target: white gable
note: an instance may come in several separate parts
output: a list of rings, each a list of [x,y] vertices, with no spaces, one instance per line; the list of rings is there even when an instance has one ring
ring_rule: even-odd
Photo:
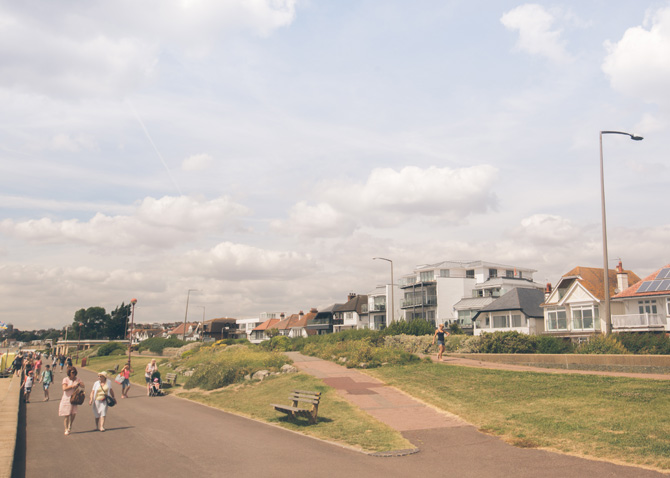
[[[589,292],[578,282],[576,281],[563,298],[561,302],[563,304],[567,304],[579,302],[597,302],[597,299]]]

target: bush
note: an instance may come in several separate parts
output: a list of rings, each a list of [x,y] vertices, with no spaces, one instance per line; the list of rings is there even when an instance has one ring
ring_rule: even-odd
[[[118,342],[109,342],[102,345],[97,349],[97,356],[121,355],[128,351],[126,346]]]
[[[260,370],[268,370],[272,372],[278,372],[283,365],[292,362],[283,353],[262,351],[260,348],[241,345],[234,345],[225,347],[207,346],[202,347],[192,354],[180,365],[189,368],[194,368],[194,372],[186,381],[184,388],[188,389],[199,387],[205,390],[211,390],[223,387],[242,380],[247,375],[251,375]]]
[[[390,348],[380,345],[371,336],[356,340],[336,341],[330,342],[318,341],[307,342],[304,346],[302,352],[307,355],[317,356],[323,359],[342,363],[348,368],[374,368],[386,364],[393,364],[398,365],[416,362],[420,360],[417,356],[400,349]]]
[[[482,353],[506,353],[510,354],[525,353],[535,353],[537,349],[537,336],[533,336],[513,331],[506,332],[484,333],[480,336],[477,348],[477,352]]]
[[[435,326],[426,320],[422,319],[415,319],[408,321],[401,320],[397,321],[393,321],[383,332],[384,335],[399,335],[401,334],[418,336],[429,335],[433,334],[435,330]]]
[[[449,323],[448,330],[452,335],[464,335],[464,332],[459,324],[455,322],[454,322],[450,324]]]
[[[268,340],[264,341],[259,344],[262,349],[270,351],[279,351],[283,352],[292,350],[293,346],[290,338],[286,336],[281,335],[277,335]]]
[[[628,351],[634,354],[670,354],[670,338],[664,333],[621,333],[614,336]]]
[[[174,336],[169,337],[171,338],[167,338],[156,337],[145,340],[140,343],[138,349],[141,353],[144,350],[149,350],[157,354],[162,354],[164,348],[168,347],[173,348],[179,348],[191,342],[182,341]]]
[[[575,349],[575,353],[582,354],[628,354],[628,351],[614,336],[599,335],[592,337],[586,342],[581,344]]]
[[[544,354],[568,354],[573,352],[574,347],[569,339],[544,335],[537,336],[536,342],[537,346],[537,353]]]

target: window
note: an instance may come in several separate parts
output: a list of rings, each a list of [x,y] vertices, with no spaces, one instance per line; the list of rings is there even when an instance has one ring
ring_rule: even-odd
[[[489,278],[496,278],[498,277],[498,273],[497,269],[489,269]]]
[[[519,315],[512,315],[512,327],[523,327],[527,325],[527,319],[525,316]]]
[[[493,318],[493,328],[505,328],[509,327],[508,322],[508,317],[505,315],[494,315]]]
[[[441,269],[439,272],[439,277],[443,277],[447,278],[450,277],[450,273],[449,269]]]
[[[361,313],[368,313],[368,305],[366,304],[362,304],[361,307]]]
[[[505,275],[506,278],[514,278],[514,271],[512,270],[506,270]]]
[[[567,330],[567,321],[566,312],[564,308],[557,308],[555,309],[551,309],[547,311],[547,330]]]
[[[594,328],[593,318],[594,320],[593,308],[590,306],[586,307],[572,307],[572,330],[590,330]]]
[[[475,278],[475,271],[473,270],[466,270],[466,278]]]
[[[432,271],[428,271],[422,272],[420,274],[420,281],[423,282],[429,282],[434,280],[434,271],[430,270]]]
[[[642,300],[638,301],[639,313],[642,314],[657,314],[657,308],[656,299],[650,300]]]

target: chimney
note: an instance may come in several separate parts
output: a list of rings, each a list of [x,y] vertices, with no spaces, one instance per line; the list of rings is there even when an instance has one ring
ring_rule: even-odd
[[[552,292],[552,287],[551,283],[547,283],[545,289],[545,300],[547,300],[551,294]]]
[[[311,313],[315,314],[319,312],[318,311],[316,308],[311,308],[310,310],[310,314]]]
[[[280,319],[283,320],[285,317],[285,315],[283,311],[280,315]]]
[[[304,312],[301,310],[299,313],[299,317],[303,317],[304,316]]]
[[[627,273],[625,273],[623,269],[621,259],[617,266],[617,284],[618,292],[621,292],[629,287],[628,281],[628,277]]]
[[[349,292],[347,301],[349,301],[355,298],[356,296],[356,294],[354,293],[350,293]]]

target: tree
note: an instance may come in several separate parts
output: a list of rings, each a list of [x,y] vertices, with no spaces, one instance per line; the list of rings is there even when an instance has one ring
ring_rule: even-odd
[[[117,306],[115,310],[111,313],[109,322],[108,322],[105,333],[106,337],[113,340],[116,339],[125,339],[126,325],[131,312],[131,304],[124,304],[123,302],[121,306]]]
[[[80,338],[83,339],[97,339],[105,337],[107,326],[111,319],[103,307],[91,307],[87,309],[80,309],[75,313],[73,325],[73,334],[72,339]]]

